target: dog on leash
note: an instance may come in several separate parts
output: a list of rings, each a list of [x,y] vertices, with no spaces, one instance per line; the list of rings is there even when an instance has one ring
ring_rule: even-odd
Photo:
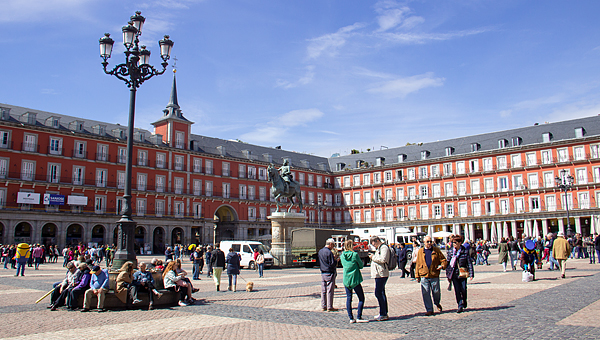
[[[253,282],[247,282],[246,285],[246,290],[247,292],[251,292],[253,290],[253,286],[254,286]]]

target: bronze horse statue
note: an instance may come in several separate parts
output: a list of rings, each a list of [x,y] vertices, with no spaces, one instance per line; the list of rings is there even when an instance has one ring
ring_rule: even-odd
[[[291,204],[287,211],[290,212],[292,208],[295,203],[294,198],[295,196],[298,203],[300,209],[299,212],[303,212],[303,207],[300,186],[297,182],[293,181],[289,182],[289,188],[287,193],[285,193],[285,185],[284,181],[279,172],[273,165],[269,165],[267,169],[269,183],[270,181],[272,185],[271,190],[271,194],[275,199],[277,203],[277,208],[276,212],[279,212],[280,203],[278,198],[283,197],[288,198],[292,204]]]

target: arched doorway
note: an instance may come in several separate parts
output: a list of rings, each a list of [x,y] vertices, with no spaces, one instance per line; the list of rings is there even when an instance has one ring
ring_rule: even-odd
[[[134,249],[137,254],[141,254],[140,250],[144,250],[145,240],[145,232],[146,234],[145,228],[141,226],[137,226],[134,233]]]
[[[171,244],[173,245],[178,244],[182,244],[184,239],[184,233],[182,228],[177,227],[173,229],[171,237]]]
[[[153,253],[156,254],[161,254],[163,253],[165,249],[164,234],[164,229],[161,227],[157,227],[154,229],[153,236]]]
[[[81,225],[77,224],[72,224],[67,228],[66,239],[66,244],[75,246],[76,245],[83,241],[83,228]]]
[[[105,229],[103,225],[95,225],[92,229],[91,242],[96,243],[99,245],[103,245],[104,243],[104,237]]]
[[[30,244],[31,242],[31,231],[32,229],[30,224],[26,222],[21,222],[16,225],[15,230],[14,239],[14,243],[26,243]]]
[[[42,244],[43,244],[47,247],[52,244],[57,244],[56,240],[57,226],[53,223],[47,223],[42,227],[41,236]]]
[[[214,215],[215,219],[217,222],[217,227],[215,231],[216,235],[215,236],[217,242],[224,240],[234,240],[236,232],[237,226],[236,222],[238,219],[237,214],[232,207],[227,205],[223,205],[217,209]]]

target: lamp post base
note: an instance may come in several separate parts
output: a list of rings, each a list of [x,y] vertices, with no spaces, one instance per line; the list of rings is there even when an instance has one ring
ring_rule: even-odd
[[[114,270],[119,270],[123,264],[129,261],[133,262],[135,268],[137,268],[137,260],[134,247],[134,234],[137,223],[136,222],[126,218],[122,218],[117,223],[118,236],[117,245],[117,249],[113,257],[112,268]]]

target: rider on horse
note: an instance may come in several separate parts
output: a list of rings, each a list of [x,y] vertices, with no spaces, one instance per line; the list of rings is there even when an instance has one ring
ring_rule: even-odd
[[[289,195],[289,186],[290,184],[293,180],[293,175],[291,172],[288,160],[284,158],[283,164],[279,169],[280,175],[284,181],[285,185],[284,193]]]

